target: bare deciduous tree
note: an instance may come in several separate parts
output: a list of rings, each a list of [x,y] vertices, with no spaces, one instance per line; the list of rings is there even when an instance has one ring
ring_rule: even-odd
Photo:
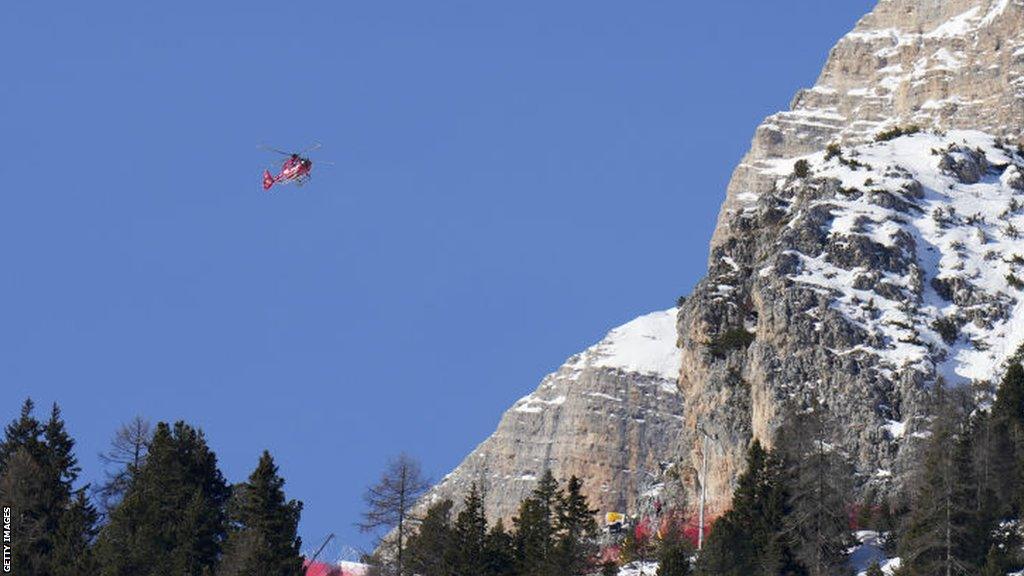
[[[367,508],[358,527],[364,532],[377,531],[381,529],[394,530],[393,536],[385,536],[384,539],[393,538],[395,547],[394,564],[395,574],[404,574],[404,550],[409,523],[409,515],[411,508],[429,487],[429,483],[422,473],[419,463],[411,457],[404,453],[389,461],[379,481],[367,489],[364,498]]]
[[[99,456],[104,465],[114,468],[106,471],[107,479],[97,491],[102,508],[106,511],[116,504],[126,489],[135,472],[144,463],[152,436],[152,427],[149,421],[137,416],[129,422],[121,426],[112,438],[110,448]]]

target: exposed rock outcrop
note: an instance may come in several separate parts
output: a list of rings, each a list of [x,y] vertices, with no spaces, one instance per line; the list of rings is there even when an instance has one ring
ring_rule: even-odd
[[[787,410],[814,398],[842,425],[833,441],[856,466],[861,484],[872,482],[892,489],[912,446],[904,437],[922,431],[927,410],[926,392],[940,376],[954,386],[992,378],[1024,339],[1024,307],[1016,280],[1024,269],[1024,244],[1018,231],[1024,227],[1024,195],[1004,176],[1024,166],[1019,151],[980,131],[952,131],[942,134],[922,133],[841,150],[838,154],[821,152],[800,158],[808,167],[806,177],[793,176],[794,159],[764,161],[762,173],[775,179],[773,191],[764,193],[730,218],[730,234],[712,250],[713,264],[680,311],[680,339],[683,349],[681,385],[687,407],[683,441],[694,463],[698,460],[693,429],[699,421],[715,438],[709,487],[712,511],[725,508],[751,438],[770,446]],[[749,330],[752,338],[722,354],[717,343],[732,330]]]
[[[627,511],[649,473],[658,471],[660,462],[677,459],[683,419],[682,397],[676,385],[680,359],[676,343],[676,309],[646,315],[611,331],[600,343],[571,358],[555,372],[545,377],[537,390],[516,402],[503,416],[495,432],[426,495],[421,508],[442,497],[459,501],[474,481],[485,493],[485,510],[491,518],[510,518],[521,500],[531,492],[543,471],[550,468],[562,480],[574,474],[584,479],[592,504],[602,511]]]
[[[726,507],[749,440],[755,437],[770,445],[784,405],[798,395],[816,395],[845,426],[845,437],[836,439],[857,465],[862,480],[898,478],[907,443],[891,431],[904,431],[923,409],[921,396],[939,374],[956,381],[987,379],[1015,341],[1004,328],[1017,304],[1015,289],[1006,284],[1006,248],[987,243],[1016,234],[1014,185],[1021,177],[1003,151],[994,149],[996,138],[1019,144],[1024,126],[1024,3],[1020,0],[883,0],[835,45],[815,86],[797,93],[790,110],[772,115],[756,131],[750,150],[734,172],[712,241],[708,278],[699,285],[680,314],[680,340],[684,348],[681,379],[690,427],[701,421],[721,435],[709,484],[713,510]],[[885,148],[850,150],[898,127],[925,130],[977,129],[986,133],[967,136],[972,142],[927,136],[897,138],[901,151],[866,160]],[[719,360],[707,354],[704,342],[755,317],[757,338],[751,346]],[[1002,173],[1001,186],[987,205],[970,186],[991,184]],[[812,177],[805,180],[788,177],[798,159],[811,160]],[[950,338],[957,327],[977,331],[957,337],[952,348],[934,334],[936,324]],[[920,343],[911,361],[892,352],[909,342]],[[817,275],[842,281],[812,286],[801,279]],[[986,262],[987,282],[978,282],[981,269],[970,270],[966,262]],[[941,242],[930,226],[956,228]],[[852,203],[871,207],[855,214],[840,215]],[[972,149],[983,143],[998,161]],[[693,432],[683,442],[695,447]]]
[[[860,20],[853,31],[842,38],[832,50],[816,85],[795,95],[790,110],[772,115],[756,129],[751,148],[732,176],[712,244],[722,244],[729,233],[730,215],[746,204],[745,200],[771,189],[773,178],[763,176],[763,160],[795,157],[824,149],[831,141],[852,144],[870,141],[876,134],[894,126],[918,125],[922,128],[975,129],[1016,140],[1024,127],[1024,4],[1019,0],[881,0],[873,11]]]

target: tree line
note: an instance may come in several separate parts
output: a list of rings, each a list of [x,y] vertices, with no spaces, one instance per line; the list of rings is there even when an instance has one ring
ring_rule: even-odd
[[[490,527],[484,514],[483,499],[478,487],[474,484],[465,497],[460,511],[454,515],[452,500],[442,500],[429,507],[417,532],[409,539],[406,573],[424,576],[458,576],[469,574],[484,576],[549,576],[587,573],[596,558],[598,525],[582,491],[582,482],[573,476],[563,489],[549,471],[543,475],[533,493],[521,503],[518,513],[508,530],[500,519]]]
[[[381,481],[367,493],[368,510],[392,509],[386,521],[380,514],[367,514],[365,528],[398,528],[385,537],[373,562],[384,574],[404,576],[535,576],[616,574],[622,565],[656,559],[661,576],[819,576],[849,574],[848,555],[856,544],[854,529],[877,531],[888,556],[902,558],[895,576],[923,576],[963,574],[1002,575],[1024,568],[1020,519],[1024,503],[1024,368],[1017,362],[1009,367],[1000,386],[979,404],[979,390],[973,387],[948,388],[940,381],[928,391],[929,408],[920,430],[904,439],[911,455],[903,465],[900,482],[862,482],[859,489],[850,456],[830,441],[838,435],[827,408],[811,398],[789,407],[769,450],[755,440],[749,449],[744,473],[738,478],[730,510],[715,521],[702,551],[697,552],[684,534],[685,516],[666,515],[654,529],[642,522],[629,531],[618,550],[599,550],[600,532],[582,490],[582,481],[573,477],[563,487],[547,471],[530,496],[523,500],[509,527],[501,519],[490,526],[483,512],[483,494],[475,484],[458,507],[450,500],[435,501],[420,519],[409,513],[427,487],[414,463],[405,458],[391,464]],[[868,569],[868,576],[884,574],[877,562]],[[400,498],[394,490],[399,485],[413,490]]]
[[[377,552],[366,560],[380,574],[392,576],[566,576],[592,574],[618,574],[620,557],[602,557],[600,528],[583,490],[583,481],[574,476],[561,484],[549,470],[544,472],[531,494],[521,502],[509,527],[501,518],[490,525],[484,511],[484,494],[477,484],[473,483],[457,509],[452,499],[440,499],[432,503],[420,518],[413,515],[413,505],[420,500],[428,485],[422,478],[418,464],[405,455],[389,463],[380,481],[371,487],[366,494],[367,508],[362,526],[366,530],[389,529],[379,541]],[[664,576],[688,576],[691,572],[692,547],[683,533],[681,522],[668,522],[655,538],[626,545],[622,558],[639,558],[643,553],[661,562],[657,574]]]
[[[481,487],[474,484],[459,504],[445,498],[431,503],[421,518],[411,513],[429,486],[415,461],[403,455],[389,463],[380,480],[367,490],[363,530],[388,529],[371,561],[375,571],[388,576],[551,576],[617,573],[622,563],[657,559],[660,576],[820,576],[846,573],[853,528],[877,530],[889,555],[902,558],[896,576],[972,574],[999,576],[1024,568],[1020,519],[1024,506],[1024,366],[1010,365],[997,390],[986,396],[973,388],[947,388],[939,381],[930,392],[930,407],[922,429],[905,439],[913,455],[904,466],[899,483],[854,488],[854,469],[842,448],[829,443],[835,434],[824,407],[811,400],[789,411],[769,450],[755,441],[748,450],[745,472],[738,478],[731,509],[716,520],[699,554],[684,534],[684,517],[670,515],[651,530],[631,530],[616,555],[602,549],[601,532],[578,477],[560,482],[547,470],[509,523],[487,521]],[[29,399],[5,430],[0,446],[0,504],[12,507],[12,573],[44,576],[296,576],[304,571],[297,528],[303,505],[285,496],[284,483],[270,454],[264,451],[247,481],[229,486],[202,432],[183,422],[150,424],[139,418],[119,429],[103,459],[110,467],[104,482],[95,487],[79,485],[79,468],[72,439],[56,404],[46,420],[39,420]],[[869,576],[883,574],[877,563],[869,568]]]
[[[297,530],[302,504],[286,498],[282,479],[271,455],[265,450],[246,481],[229,486],[218,467],[217,459],[201,431],[182,422],[152,426],[139,418],[119,430],[103,460],[113,467],[101,487],[77,486],[80,470],[74,451],[74,441],[68,433],[59,408],[54,405],[46,422],[36,418],[31,400],[24,401],[19,417],[6,426],[0,448],[0,504],[12,508],[12,574],[35,576],[255,576],[296,576],[304,572]]]
[[[931,392],[927,430],[904,440],[917,443],[903,482],[881,496],[869,484],[856,502],[850,481],[853,471],[839,451],[828,445],[820,410],[813,410],[787,420],[772,451],[755,442],[748,452],[746,472],[739,477],[731,510],[716,521],[702,553],[696,560],[696,573],[709,576],[756,575],[814,576],[845,573],[852,527],[880,531],[887,554],[902,559],[895,576],[924,576],[964,574],[999,576],[1024,568],[1020,520],[1024,502],[1024,368],[1018,362],[1009,367],[989,406],[977,404],[977,390],[967,388],[948,389],[940,380]],[[883,575],[877,562],[869,567],[868,576]]]

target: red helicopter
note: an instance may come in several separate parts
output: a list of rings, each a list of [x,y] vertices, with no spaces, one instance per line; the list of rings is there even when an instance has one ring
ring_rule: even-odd
[[[289,153],[265,146],[260,147],[264,149],[287,157],[282,164],[280,172],[276,175],[272,174],[269,169],[265,170],[263,176],[263,189],[268,190],[275,184],[282,184],[293,182],[300,187],[311,178],[312,161],[304,155],[322,146],[317,143],[300,152]]]

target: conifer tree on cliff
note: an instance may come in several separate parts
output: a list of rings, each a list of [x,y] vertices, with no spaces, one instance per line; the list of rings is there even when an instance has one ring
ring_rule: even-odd
[[[485,545],[485,576],[515,576],[515,552],[513,536],[506,531],[503,521],[499,518],[488,534]]]
[[[732,508],[715,522],[697,563],[697,573],[704,576],[739,576],[756,575],[771,576],[789,573],[793,566],[792,554],[784,537],[784,519],[788,509],[788,497],[783,479],[782,463],[776,456],[764,450],[756,439],[748,451],[745,472],[740,475],[734,495]]]
[[[224,576],[244,576],[255,574],[270,576],[298,576],[302,574],[301,539],[296,534],[303,504],[295,500],[287,500],[284,491],[284,479],[278,474],[278,468],[269,452],[264,451],[248,480],[233,487],[231,499],[228,508],[228,536],[224,548],[224,555],[218,574]]]
[[[658,543],[657,556],[659,565],[656,576],[690,576],[692,569],[690,559],[694,552],[693,547],[686,538],[681,523],[676,521],[669,521],[665,527],[664,532]]]
[[[565,494],[558,508],[557,562],[563,574],[584,574],[592,572],[596,569],[595,563],[598,550],[597,545],[598,527],[594,517],[597,511],[590,509],[586,496],[582,494],[583,481],[573,475],[567,483]]]
[[[475,482],[464,499],[463,508],[458,514],[454,526],[454,532],[457,555],[457,562],[455,568],[456,574],[484,574],[486,562],[485,558],[486,548],[487,524],[483,509],[483,501]]]
[[[111,510],[108,523],[101,531],[97,546],[97,555],[103,576],[141,576],[171,574],[203,574],[213,572],[226,534],[225,509],[230,491],[217,465],[216,455],[208,448],[202,432],[180,421],[172,426],[162,422],[156,426],[146,459],[132,479],[119,503]]]
[[[554,552],[556,544],[555,540],[558,504],[562,497],[558,484],[550,470],[546,470],[531,495],[520,503],[519,513],[513,520],[515,527],[515,541],[517,573],[523,576],[551,576],[559,573]]]
[[[974,539],[978,536],[976,523],[977,503],[973,483],[971,462],[963,434],[966,416],[960,399],[946,391],[939,382],[936,388],[936,408],[930,431],[912,482],[913,495],[909,514],[902,529],[898,548],[902,563],[901,573],[913,576],[944,574],[978,573],[978,555],[987,553],[987,547],[978,547]]]
[[[1024,367],[1019,363],[1013,363],[1009,367],[1001,383],[991,410],[993,448],[990,450],[993,469],[983,478],[990,481],[992,490],[997,495],[1000,511],[1004,514],[1011,513],[1019,515],[1024,509],[1024,468],[1021,464],[1024,460]]]
[[[961,436],[962,449],[972,451],[972,473],[969,478],[973,480],[976,511],[973,530],[979,555],[975,560],[981,564],[980,552],[987,548],[988,553],[984,561],[985,570],[994,573],[1005,568],[1004,573],[1013,571],[1024,566],[1021,550],[1021,537],[1018,531],[999,529],[1000,521],[1012,517],[1019,517],[1024,489],[1024,435],[1024,370],[1019,363],[1014,362],[1009,367],[997,391],[991,409],[987,412],[976,411],[971,415]]]
[[[829,424],[824,406],[812,401],[808,407],[794,412],[780,431],[778,442],[785,462],[787,490],[789,496],[788,509],[784,522],[794,556],[806,569],[810,576],[826,576],[840,571],[846,560],[847,551],[853,544],[850,533],[848,512],[851,504],[853,469],[830,443]]]
[[[419,529],[409,538],[406,549],[406,573],[424,576],[456,576],[454,569],[458,552],[451,519],[453,503],[450,499],[444,499],[430,506],[419,525]]]

